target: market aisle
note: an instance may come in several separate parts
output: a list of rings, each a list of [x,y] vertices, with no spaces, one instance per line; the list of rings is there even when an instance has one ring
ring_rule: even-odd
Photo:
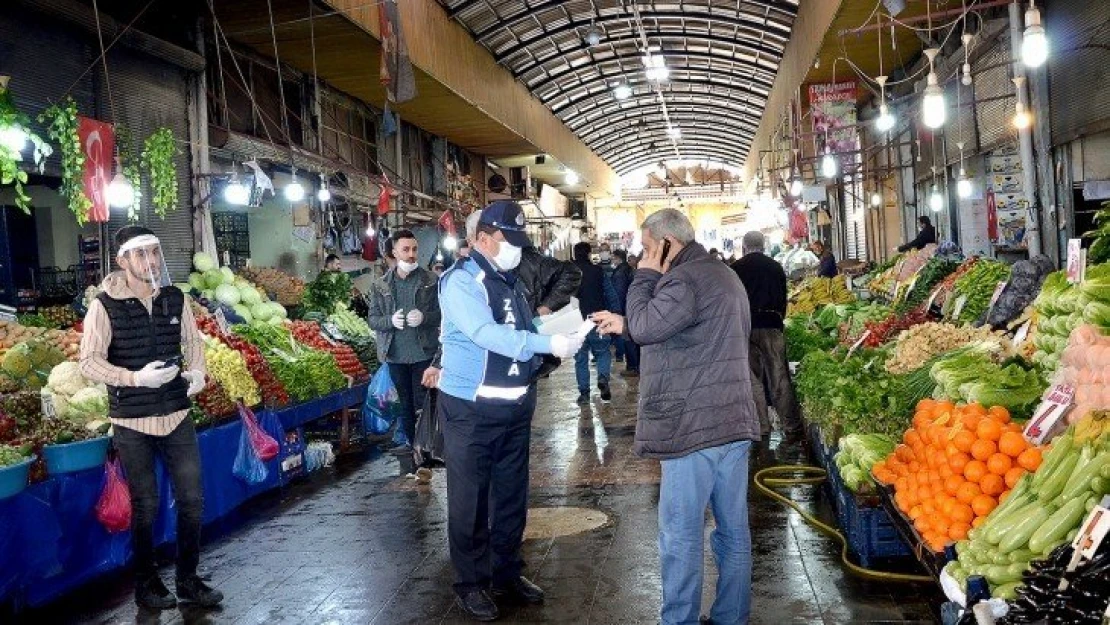
[[[128,582],[104,582],[46,611],[27,616],[30,622],[100,623],[381,623],[462,623],[450,590],[452,575],[446,551],[446,499],[444,474],[439,470],[429,487],[399,478],[393,458],[377,456],[324,473],[287,491],[285,499],[261,498],[239,527],[209,542],[203,564],[228,598],[222,612],[169,611],[161,615],[136,614]],[[613,404],[581,410],[574,405],[573,368],[565,366],[543,384],[532,444],[532,508],[550,508],[531,515],[526,552],[529,576],[548,591],[546,606],[507,610],[501,623],[655,624],[660,600],[655,515],[659,465],[635,458],[631,453],[636,395],[617,377]],[[842,573],[837,548],[785,509],[753,493],[754,623],[934,623],[929,605],[942,602],[932,587],[911,587],[864,582]],[[600,528],[569,535],[584,519],[601,521],[608,519]],[[820,506],[811,489],[798,489],[794,496]],[[562,506],[584,508],[595,512],[560,515]],[[760,465],[775,463],[774,453],[764,451]],[[705,580],[708,597],[714,580]]]

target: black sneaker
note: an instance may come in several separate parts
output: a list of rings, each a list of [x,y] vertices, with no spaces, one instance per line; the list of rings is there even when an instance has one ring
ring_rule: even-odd
[[[588,406],[590,403],[590,396],[588,392],[586,393],[580,393],[580,394],[577,400],[577,405],[582,406]]]
[[[525,577],[521,576],[504,586],[494,586],[489,593],[495,600],[521,604],[543,604],[545,596],[544,591]]]
[[[135,589],[135,599],[137,604],[142,607],[153,610],[163,610],[175,607],[177,603],[177,599],[168,589],[157,574],[142,581],[138,582]]]
[[[204,607],[214,607],[218,605],[222,602],[224,597],[221,592],[210,587],[202,580],[198,577],[194,575],[184,580],[179,580],[176,585],[177,594],[181,601],[195,604]]]
[[[493,621],[499,618],[500,614],[497,606],[492,599],[487,591],[483,590],[475,590],[462,594],[457,594],[456,598],[456,602],[462,611],[472,619],[480,621]]]
[[[620,373],[622,378],[637,378],[640,376],[640,372],[637,370],[629,369]]]
[[[413,451],[411,445],[407,444],[402,444],[394,447],[388,450],[388,453],[395,456],[402,456],[411,455]]]
[[[598,386],[600,392],[600,396],[603,403],[607,403],[611,401],[612,396],[608,380],[599,381]]]

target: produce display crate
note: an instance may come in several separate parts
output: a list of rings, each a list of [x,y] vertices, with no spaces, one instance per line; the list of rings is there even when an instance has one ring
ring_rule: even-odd
[[[281,445],[280,464],[283,481],[288,481],[306,474],[306,469],[304,453],[306,448],[303,428],[294,428],[286,431],[285,439]]]
[[[877,558],[897,558],[911,555],[911,551],[900,535],[888,512],[882,505],[880,495],[860,495],[852,492],[844,483],[837,467],[830,454],[826,470],[828,477],[827,484],[831,492],[835,506],[838,523],[847,541],[850,549],[857,557],[862,566],[867,567]]]
[[[918,561],[934,578],[939,578],[940,573],[949,560],[948,556],[944,553],[938,553],[931,550],[909,520],[898,509],[894,501],[894,490],[888,486],[880,485],[879,489],[882,506],[895,528]]]

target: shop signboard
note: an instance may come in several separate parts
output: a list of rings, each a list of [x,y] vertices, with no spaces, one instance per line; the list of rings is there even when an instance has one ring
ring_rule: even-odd
[[[856,147],[857,137],[854,128],[857,122],[857,84],[853,81],[813,84],[809,86],[809,99],[811,107],[814,132],[821,136],[828,136],[827,145],[833,153],[853,151]]]
[[[1086,252],[1082,247],[1082,239],[1068,239],[1067,252],[1067,265],[1066,274],[1069,283],[1076,284],[1082,282],[1085,276]]]
[[[78,116],[78,132],[81,146],[85,156],[85,166],[83,176],[84,190],[92,205],[87,214],[88,221],[99,223],[107,222],[110,214],[107,193],[108,187],[112,179],[115,154],[115,141],[113,125],[86,117]]]

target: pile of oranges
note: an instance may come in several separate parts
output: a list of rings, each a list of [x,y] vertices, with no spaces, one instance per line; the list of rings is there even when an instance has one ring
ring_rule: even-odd
[[[971,529],[981,525],[998,504],[1005,499],[1023,474],[1035,471],[1042,461],[1041,449],[1030,445],[1023,436],[1021,427],[1011,422],[1007,409],[1000,406],[986,408],[979,404],[956,405],[950,402],[925,399],[917,405],[912,427],[905,433],[903,441],[888,458],[874,465],[872,474],[881,482],[894,487],[896,505],[911,521],[926,543],[934,551],[941,551],[948,542],[964,540]]]

